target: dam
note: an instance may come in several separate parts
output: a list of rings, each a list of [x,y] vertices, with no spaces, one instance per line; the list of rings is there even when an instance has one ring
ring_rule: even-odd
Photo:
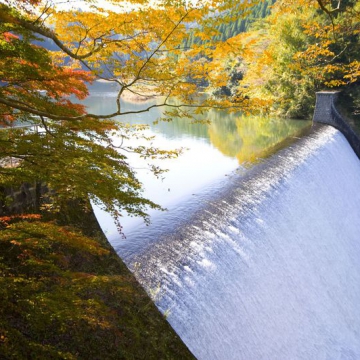
[[[349,142],[341,132],[332,126],[317,124],[309,134],[250,170],[245,175],[234,174],[221,189],[211,194],[192,213],[181,207],[177,215],[164,215],[165,220],[146,233],[146,241],[129,252],[126,245],[117,246],[117,251],[142,284],[153,297],[156,304],[197,359],[247,359],[360,359],[360,235],[360,161]],[[172,228],[163,224],[173,223]]]

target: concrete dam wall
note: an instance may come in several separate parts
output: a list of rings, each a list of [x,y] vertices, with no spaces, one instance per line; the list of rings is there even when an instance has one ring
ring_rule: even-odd
[[[198,359],[246,360],[269,359],[285,360],[334,359],[360,359],[360,240],[360,161],[355,152],[358,148],[357,137],[342,121],[335,108],[333,95],[323,94],[319,96],[314,121],[333,125],[320,125],[310,134],[253,169],[245,176],[232,177],[226,187],[194,214],[170,228],[159,227],[146,235],[153,239],[134,253],[119,253],[144,287],[155,296],[156,304],[189,348]]]

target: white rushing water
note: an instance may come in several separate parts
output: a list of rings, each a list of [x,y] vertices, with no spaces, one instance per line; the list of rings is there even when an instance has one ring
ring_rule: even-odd
[[[274,156],[268,161],[249,172],[245,177],[234,177],[224,191],[180,226],[158,233],[150,246],[124,259],[147,290],[155,295],[157,305],[167,316],[170,323],[196,357],[203,360],[258,359],[360,359],[360,162],[341,133],[330,127],[323,127],[311,135]]]

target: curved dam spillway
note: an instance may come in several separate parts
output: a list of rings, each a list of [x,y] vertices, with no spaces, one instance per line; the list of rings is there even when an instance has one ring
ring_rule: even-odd
[[[146,247],[129,254],[120,254],[149,293],[156,293],[155,299],[158,307],[166,314],[170,323],[196,357],[203,360],[218,359],[285,359],[360,359],[360,162],[342,134],[330,126],[321,125],[310,134],[253,169],[244,176],[233,176],[226,187],[182,223],[178,223],[175,229],[160,229]]]

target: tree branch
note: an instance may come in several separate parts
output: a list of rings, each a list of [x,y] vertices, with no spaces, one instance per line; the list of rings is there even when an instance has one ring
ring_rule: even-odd
[[[322,10],[328,14],[330,16],[332,16],[332,12],[333,13],[340,10],[341,0],[338,0],[338,3],[336,8],[329,9],[324,5],[323,0],[316,0]]]
[[[79,55],[73,52],[61,42],[53,31],[47,28],[40,26],[33,22],[31,22],[22,18],[11,15],[8,11],[3,11],[9,9],[6,5],[0,4],[0,21],[7,23],[10,23],[15,25],[19,25],[26,29],[50,39],[54,41],[54,42],[61,50],[72,58],[77,60],[81,60],[85,59],[98,52],[103,48],[103,44],[95,45],[92,50],[83,55]]]
[[[176,30],[189,14],[191,10],[187,12],[186,12],[174,26],[164,39],[156,48],[146,60],[140,68],[135,79],[126,86],[127,87],[128,87],[132,86],[135,82],[139,80],[140,77],[142,72],[150,61],[160,49],[169,39]]]
[[[340,10],[341,0],[338,0],[338,4],[336,8],[329,9],[324,5],[323,0],[316,0],[321,9],[328,15],[332,24],[333,30],[334,33],[335,31],[335,25],[333,15],[335,12]]]
[[[90,114],[85,114],[77,116],[73,116],[57,115],[49,113],[45,111],[38,110],[30,106],[21,104],[13,99],[9,100],[4,98],[0,98],[0,104],[3,104],[15,109],[29,113],[35,115],[48,118],[54,120],[58,120],[75,121],[82,120],[87,118],[100,119],[111,119],[117,116],[122,116],[134,114],[139,114],[149,112],[151,109],[156,108],[168,107],[175,108],[193,108],[216,109],[222,110],[234,108],[242,108],[238,105],[225,106],[207,105],[182,104],[175,105],[164,102],[160,104],[155,104],[148,107],[140,110],[123,112],[117,111],[111,114],[102,115]]]

